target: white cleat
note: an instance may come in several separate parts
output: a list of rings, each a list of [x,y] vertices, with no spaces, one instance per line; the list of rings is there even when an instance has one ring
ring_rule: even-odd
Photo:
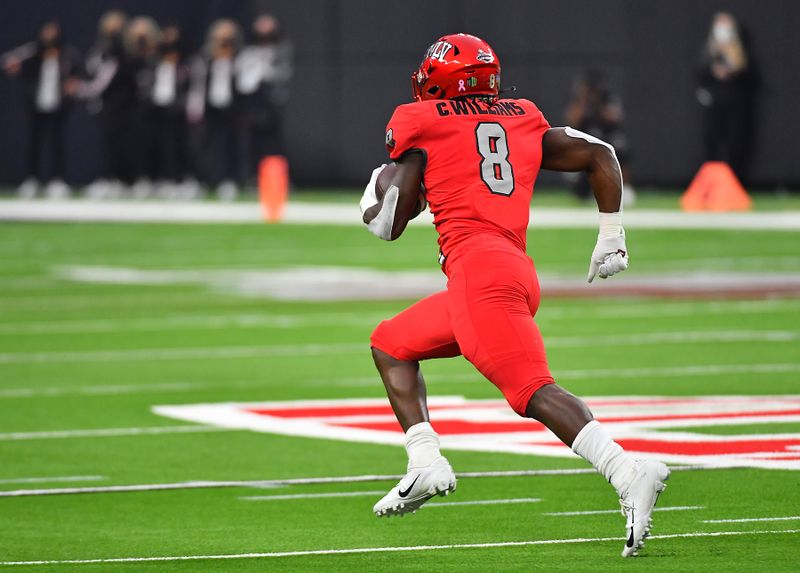
[[[429,465],[424,467],[410,467],[407,473],[394,488],[373,506],[373,511],[377,517],[399,515],[416,511],[428,500],[436,495],[445,496],[456,489],[456,477],[446,458],[440,456]]]
[[[637,461],[636,474],[624,496],[619,500],[622,507],[622,513],[626,518],[626,529],[627,539],[621,555],[625,557],[636,556],[639,549],[644,546],[644,539],[649,535],[652,524],[652,513],[660,493],[666,489],[665,481],[669,478],[670,472],[665,464],[653,461]]]

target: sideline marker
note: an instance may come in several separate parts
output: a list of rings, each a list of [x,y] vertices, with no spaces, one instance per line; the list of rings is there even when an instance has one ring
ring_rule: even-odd
[[[725,162],[711,161],[703,164],[685,192],[680,199],[681,208],[686,212],[708,211],[721,212],[750,210],[752,206],[752,200],[732,170]]]
[[[283,156],[277,155],[270,155],[262,159],[259,164],[258,175],[258,186],[259,198],[265,220],[271,222],[276,222],[282,219],[288,198],[289,184],[289,167],[287,159]]]

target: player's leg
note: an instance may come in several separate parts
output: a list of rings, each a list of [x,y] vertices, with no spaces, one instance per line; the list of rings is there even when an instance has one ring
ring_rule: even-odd
[[[539,420],[575,451],[594,465],[619,493],[628,521],[628,542],[622,555],[634,554],[649,531],[652,509],[668,475],[667,467],[657,462],[638,462],[614,442],[592,415],[585,403],[554,383],[548,367],[542,337],[532,317],[538,305],[538,286],[532,265],[521,264],[521,258],[510,255],[494,255],[490,258],[477,256],[461,258],[450,272],[449,292],[454,331],[465,356],[491,381],[498,387],[518,414]]]
[[[422,300],[390,320],[382,322],[374,331],[371,338],[373,358],[382,379],[394,412],[405,433],[405,444],[409,459],[407,475],[375,505],[374,512],[380,516],[406,513],[415,510],[437,493],[445,495],[456,488],[455,475],[439,449],[439,439],[429,422],[424,379],[419,366],[419,360],[458,356],[460,352],[450,326],[446,292],[441,292]]]
[[[404,431],[417,424],[430,421],[427,409],[425,383],[419,365],[419,360],[459,356],[460,352],[450,326],[446,290],[419,301],[393,318],[380,323],[371,336],[372,353],[376,367],[380,373],[391,404],[400,424]]]
[[[583,401],[573,395],[560,386],[554,383],[543,386],[536,391],[531,398],[525,410],[525,415],[541,422],[557,436],[562,442],[571,447],[581,429],[593,420],[592,413]]]
[[[382,378],[386,391],[394,412],[404,432],[408,431],[412,426],[430,421],[427,407],[425,383],[417,360],[400,360],[373,346],[372,353],[374,362]]]
[[[664,483],[669,478],[669,469],[660,462],[637,460],[612,439],[600,423],[594,420],[590,411],[583,401],[555,384],[542,386],[534,393],[526,409],[526,416],[539,420],[577,453],[592,464],[612,485],[619,495],[623,513],[626,517],[626,543],[622,553],[624,557],[635,555],[649,533],[652,526],[651,514],[659,495],[666,487]]]

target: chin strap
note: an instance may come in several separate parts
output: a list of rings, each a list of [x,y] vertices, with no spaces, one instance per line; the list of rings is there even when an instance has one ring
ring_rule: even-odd
[[[397,204],[399,196],[399,189],[396,185],[391,185],[384,195],[381,209],[377,215],[366,225],[369,231],[381,239],[388,241],[392,241],[392,232]]]

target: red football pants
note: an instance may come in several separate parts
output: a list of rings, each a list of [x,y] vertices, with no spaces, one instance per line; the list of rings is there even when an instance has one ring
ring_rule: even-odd
[[[414,361],[463,355],[489,380],[498,387],[514,410],[522,416],[533,394],[544,385],[554,382],[548,368],[543,340],[533,317],[538,307],[540,295],[538,282],[532,260],[515,252],[487,251],[469,253],[447,262],[448,285],[446,290],[425,298],[389,320],[381,322],[371,336],[371,345],[399,360]]]

